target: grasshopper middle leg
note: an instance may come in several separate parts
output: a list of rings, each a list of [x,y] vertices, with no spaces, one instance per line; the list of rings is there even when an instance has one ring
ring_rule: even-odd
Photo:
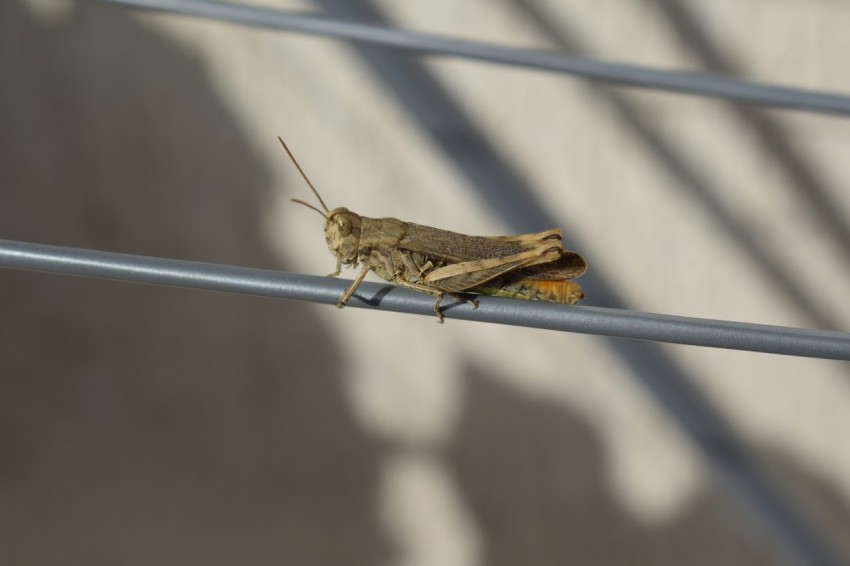
[[[424,285],[409,282],[405,280],[399,275],[396,278],[395,282],[401,286],[435,295],[436,298],[433,310],[437,317],[439,323],[444,323],[444,316],[440,307],[443,297],[447,295],[457,300],[470,303],[475,310],[478,306],[478,301],[474,299],[469,299],[459,294],[445,291]]]
[[[444,318],[440,305],[443,298],[447,295],[457,300],[471,304],[473,309],[478,308],[478,301],[474,299],[470,299],[457,293],[444,291],[425,285],[410,282],[405,280],[402,274],[399,273],[394,276],[395,281],[398,285],[434,295],[436,298],[433,310],[437,317],[439,323],[444,323]],[[372,268],[368,265],[364,265],[360,272],[341,298],[337,305],[338,308],[343,308]]]
[[[434,307],[434,311],[438,317],[438,322],[443,323],[444,319],[442,311],[439,307],[444,296],[448,295],[455,300],[465,302],[472,305],[473,310],[477,309],[479,305],[478,301],[475,299],[470,299],[459,294],[450,292],[441,292],[437,295]]]

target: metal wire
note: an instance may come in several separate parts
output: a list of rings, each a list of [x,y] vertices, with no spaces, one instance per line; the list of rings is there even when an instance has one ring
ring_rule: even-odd
[[[774,87],[715,77],[666,72],[630,66],[613,65],[560,55],[420,34],[246,6],[189,0],[102,0],[132,6],[164,10],[263,27],[342,38],[367,44],[398,47],[422,53],[446,54],[499,63],[550,70],[632,86],[663,89],[781,107],[850,115],[850,97]],[[474,312],[463,304],[447,304],[447,317],[629,338],[803,356],[850,360],[850,338],[848,334],[669,316],[598,307],[572,307],[481,297],[481,308]],[[348,286],[348,281],[279,272],[56,247],[0,240],[0,266],[139,282],[334,303]],[[751,459],[694,391],[695,399],[668,399],[689,391],[662,381],[657,393],[692,436],[733,492],[763,515],[771,516],[766,522],[787,542],[791,555],[809,563],[833,563],[826,548],[757,470],[751,468]],[[433,298],[385,284],[363,283],[349,306],[432,315]],[[623,348],[641,349],[652,345],[620,341]],[[650,390],[655,376],[644,376]]]
[[[767,85],[723,77],[660,70],[637,66],[608,63],[551,52],[516,48],[493,44],[338,20],[260,7],[203,0],[100,0],[106,2],[153,10],[165,11],[253,26],[336,38],[409,50],[419,53],[448,55],[509,65],[547,70],[636,87],[660,89],[702,96],[727,99],[775,107],[843,115],[850,115],[850,96]]]
[[[828,359],[850,360],[850,334],[674,316],[595,307],[568,306],[481,296],[479,309],[474,310],[462,303],[446,302],[445,317],[451,318],[618,337]],[[0,267],[57,273],[170,286],[194,288],[336,304],[351,281],[285,272],[98,251],[7,240],[0,240]],[[433,297],[391,285],[365,282],[348,303],[351,307],[383,310],[433,316]]]
[[[781,486],[772,481],[734,429],[682,366],[658,343],[636,340],[623,340],[604,336],[602,343],[630,372],[631,376],[651,394],[681,428],[704,458],[716,481],[735,504],[732,514],[750,519],[740,525],[752,527],[771,541],[778,556],[794,564],[840,564],[832,542],[799,510]],[[559,225],[536,198],[527,181],[491,143],[487,137],[418,58],[399,56],[394,50],[359,44],[353,50],[430,138],[434,145],[480,195],[479,202],[488,206],[509,225],[514,233],[534,232],[542,226]],[[371,0],[314,0],[334,17],[386,26],[386,19]],[[580,280],[596,305],[622,309],[624,303],[598,266]],[[565,238],[582,250],[578,234],[565,230]]]

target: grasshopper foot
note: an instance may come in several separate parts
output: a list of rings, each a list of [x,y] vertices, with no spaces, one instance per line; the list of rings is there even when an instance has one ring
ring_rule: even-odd
[[[477,309],[479,305],[478,300],[474,299],[470,299],[462,295],[455,293],[443,293],[438,295],[434,306],[434,311],[438,318],[438,323],[444,323],[444,317],[442,313],[442,309],[439,307],[444,296],[447,295],[458,301],[465,302],[471,304],[473,310]]]
[[[477,309],[479,305],[478,299],[471,299],[464,296],[460,294],[454,293],[447,293],[449,296],[458,301],[462,301],[471,305],[473,310]]]
[[[441,309],[440,308],[440,304],[443,298],[444,294],[441,293],[437,295],[433,309],[438,319],[437,322],[443,325],[444,321],[444,317]]]
[[[444,324],[444,317],[442,313],[442,310],[437,307],[436,306],[434,310],[437,317],[437,322],[440,324]]]

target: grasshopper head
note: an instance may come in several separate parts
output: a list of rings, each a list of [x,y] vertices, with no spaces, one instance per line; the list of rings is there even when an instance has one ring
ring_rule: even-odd
[[[330,211],[322,198],[302,169],[282,138],[278,138],[284,149],[320,203],[324,212],[315,206],[298,199],[291,199],[294,201],[316,211],[325,218],[325,234],[327,244],[332,254],[338,258],[338,262],[336,275],[339,275],[339,265],[350,265],[356,263],[358,256],[358,249],[360,241],[362,219],[359,215],[341,207]]]
[[[330,251],[341,260],[342,264],[347,265],[354,264],[358,258],[358,251],[361,234],[361,216],[341,206],[329,212],[326,218],[325,229],[326,242]]]

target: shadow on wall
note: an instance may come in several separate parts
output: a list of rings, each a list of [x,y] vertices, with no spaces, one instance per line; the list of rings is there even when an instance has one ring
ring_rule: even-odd
[[[0,276],[0,509],[0,564],[190,563],[269,564],[378,564],[393,552],[374,520],[381,447],[357,428],[340,388],[340,360],[329,333],[302,304],[2,270]],[[71,20],[55,27],[39,25],[20,2],[0,2],[0,149],[0,237],[223,263],[282,268],[264,245],[259,229],[270,175],[246,143],[226,106],[217,98],[202,68],[177,46],[141,27],[122,10],[79,3]]]
[[[726,498],[706,493],[686,509],[669,525],[652,529],[631,520],[610,492],[601,446],[592,429],[560,405],[518,397],[472,367],[463,416],[458,425],[458,433],[447,453],[448,466],[457,478],[483,534],[486,551],[484,563],[495,566],[525,564],[544,566],[568,563],[583,564],[687,564],[691,565],[742,564],[752,565],[776,563],[771,549],[760,545],[752,532],[742,529],[742,519],[732,516]]]
[[[729,502],[728,495],[709,487],[667,524],[652,528],[636,522],[627,515],[608,488],[607,467],[599,440],[585,422],[559,404],[523,397],[503,387],[500,381],[472,366],[467,371],[466,405],[444,459],[481,531],[484,550],[483,563],[493,566],[521,564],[552,566],[566,563],[583,564],[755,565],[781,563],[769,541],[759,541],[759,531],[750,528],[746,518]],[[818,526],[837,535],[848,530],[850,513],[839,490],[783,453],[764,451],[760,458],[809,510],[817,510]]]

